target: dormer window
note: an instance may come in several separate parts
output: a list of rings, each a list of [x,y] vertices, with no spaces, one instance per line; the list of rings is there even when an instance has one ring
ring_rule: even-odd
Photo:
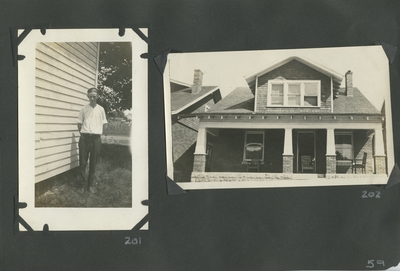
[[[321,90],[320,81],[314,80],[301,81],[297,80],[270,80],[268,83],[268,92],[267,105],[273,107],[320,107],[320,102]]]

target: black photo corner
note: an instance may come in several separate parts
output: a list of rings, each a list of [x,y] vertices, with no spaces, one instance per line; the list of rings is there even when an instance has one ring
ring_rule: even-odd
[[[305,0],[263,1],[259,0],[241,1],[181,1],[143,0],[97,1],[91,0],[53,1],[1,0],[0,5],[0,77],[2,83],[0,89],[0,271],[27,270],[200,270],[384,270],[398,265],[400,261],[400,174],[398,165],[400,157],[400,30],[400,1],[327,1]],[[163,73],[166,67],[168,54],[186,53],[366,46],[381,45],[387,57],[389,68],[395,167],[387,169],[388,183],[379,185],[364,185],[189,190],[182,189],[167,172],[167,148],[164,106]],[[133,31],[138,38],[147,44],[148,51],[140,53],[147,62],[148,157],[134,157],[148,162],[148,197],[140,200],[141,206],[148,206],[148,213],[126,230],[53,230],[51,222],[45,221],[38,231],[33,229],[20,213],[28,204],[19,199],[20,168],[19,123],[18,115],[19,87],[18,68],[20,61],[27,61],[38,56],[18,54],[18,46],[30,37],[32,30],[39,30],[45,37],[51,29],[114,29],[116,38]],[[132,126],[140,117],[133,115]],[[147,28],[147,35],[139,29]],[[130,189],[135,192],[135,181]],[[115,195],[124,195],[122,190]],[[34,182],[31,187],[34,194]],[[126,155],[121,151],[116,154]]]

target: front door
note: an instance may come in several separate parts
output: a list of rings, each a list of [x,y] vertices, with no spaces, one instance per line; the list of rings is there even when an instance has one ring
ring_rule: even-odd
[[[302,173],[314,173],[316,170],[316,160],[315,137],[315,131],[299,131],[297,134],[297,172]]]

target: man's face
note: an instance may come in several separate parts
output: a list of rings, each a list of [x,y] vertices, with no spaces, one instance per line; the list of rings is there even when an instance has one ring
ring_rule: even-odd
[[[96,92],[91,92],[87,94],[88,100],[89,98],[90,103],[96,103],[98,96]]]

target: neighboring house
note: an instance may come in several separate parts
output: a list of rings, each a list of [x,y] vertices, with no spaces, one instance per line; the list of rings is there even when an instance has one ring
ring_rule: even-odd
[[[383,125],[385,120],[383,113],[372,105],[370,101],[352,83],[352,72],[348,71],[345,76],[345,89],[340,88],[343,76],[316,63],[297,57],[290,57],[253,75],[246,78],[249,87],[236,88],[208,111],[197,115],[200,120],[191,181],[207,181],[246,180],[253,179],[251,171],[263,172],[263,178],[281,178],[290,179],[305,173],[327,178],[360,177],[364,169],[367,177],[370,174],[387,174]],[[212,157],[207,154],[208,131],[214,132]],[[352,174],[354,159],[361,159],[356,161],[361,166]],[[240,172],[242,174],[228,174]]]
[[[78,149],[79,133],[77,129],[77,119],[79,111],[84,105],[88,104],[87,93],[88,88],[97,86],[97,78],[99,43],[74,42],[60,43],[37,43],[36,49],[35,100],[35,181],[37,183],[78,166]]]
[[[214,104],[221,100],[221,96],[220,89],[216,86],[202,86],[203,73],[199,70],[195,70],[194,75],[194,81],[193,85],[183,83],[170,78],[171,100],[172,134],[172,148],[174,168],[174,180],[178,182],[183,181],[189,181],[191,173],[193,169],[194,150],[197,137],[199,119],[190,114],[204,113]],[[211,139],[208,140],[208,155],[211,151]],[[208,134],[212,133],[211,129]]]

